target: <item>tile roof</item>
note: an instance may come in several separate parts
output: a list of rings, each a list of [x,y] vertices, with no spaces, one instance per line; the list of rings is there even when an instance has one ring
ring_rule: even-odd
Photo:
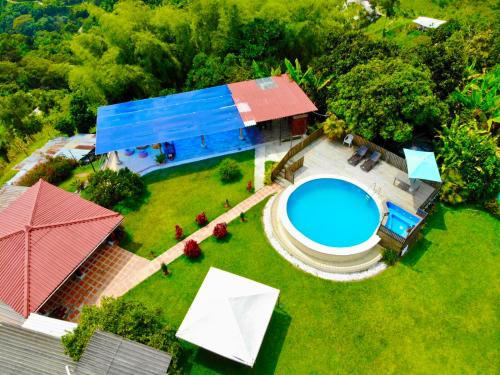
[[[40,180],[0,213],[0,299],[11,306],[14,310],[26,317],[37,310],[58,287],[70,276],[122,221],[123,217],[119,214],[88,201],[75,194],[67,192],[44,181]]]
[[[0,322],[0,374],[5,375],[66,375],[65,366],[73,364],[70,358],[66,356],[60,339],[55,337],[23,328],[18,326]]]
[[[239,109],[241,117],[246,125],[251,125],[258,122],[277,119],[317,111],[316,107],[298,85],[285,74],[283,75],[256,80],[252,80],[228,84],[230,90],[234,101]]]
[[[118,375],[165,375],[169,366],[172,357],[167,353],[107,332],[96,331],[93,335],[85,350],[77,366],[77,375],[93,375],[97,374]]]

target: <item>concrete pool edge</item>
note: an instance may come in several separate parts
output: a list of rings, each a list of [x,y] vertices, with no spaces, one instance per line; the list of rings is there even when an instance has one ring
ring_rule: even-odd
[[[340,261],[350,258],[355,258],[365,253],[377,245],[381,240],[377,233],[379,227],[384,215],[384,206],[380,199],[374,194],[369,191],[370,189],[357,181],[348,177],[332,174],[318,174],[300,180],[295,185],[291,185],[280,194],[278,205],[278,220],[292,240],[295,246],[301,250],[306,252],[311,256],[325,260],[331,260],[336,258]],[[295,227],[290,220],[287,211],[287,203],[290,196],[301,186],[309,182],[318,179],[334,179],[344,181],[354,185],[361,189],[373,199],[379,211],[379,223],[370,237],[362,243],[348,247],[335,247],[323,245],[307,237],[297,229]]]
[[[380,261],[381,255],[375,261],[363,270],[348,272],[334,272],[316,267],[297,257],[287,247],[281,243],[279,237],[275,232],[273,222],[273,215],[272,211],[276,201],[280,197],[275,195],[271,197],[264,207],[262,219],[265,233],[270,243],[277,253],[288,262],[302,271],[317,277],[327,280],[341,282],[361,281],[375,276],[387,269],[387,265]]]

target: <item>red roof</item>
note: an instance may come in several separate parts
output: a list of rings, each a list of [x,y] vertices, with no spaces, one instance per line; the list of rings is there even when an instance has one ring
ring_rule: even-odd
[[[19,313],[26,317],[32,312],[37,311],[59,286],[80,266],[120,223],[124,219],[121,215],[86,200],[73,193],[67,192],[44,181],[40,180],[0,213],[0,299],[9,305]]]
[[[234,101],[238,108],[241,116],[246,125],[251,125],[255,122],[259,122],[287,117],[306,113],[316,111],[316,107],[298,85],[285,74],[279,76],[228,84],[230,90]]]

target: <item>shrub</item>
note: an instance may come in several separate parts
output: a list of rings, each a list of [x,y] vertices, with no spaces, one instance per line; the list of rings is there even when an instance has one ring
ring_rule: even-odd
[[[247,221],[246,220],[246,216],[244,212],[241,212],[240,215],[240,220],[243,222]]]
[[[386,264],[390,266],[395,264],[397,261],[399,257],[399,253],[397,251],[390,249],[386,249],[386,247],[383,251],[382,256],[382,261],[386,263]]]
[[[164,263],[162,261],[161,265],[161,269],[164,275],[168,275],[169,273],[168,266]]]
[[[155,161],[159,164],[164,164],[167,158],[166,154],[161,153],[155,156]]]
[[[493,198],[484,202],[484,207],[486,211],[487,211],[495,217],[499,219],[500,219],[500,204],[497,198]]]
[[[219,175],[222,182],[231,182],[236,180],[242,176],[241,170],[238,164],[235,160],[231,159],[225,159],[220,163],[218,171]]]
[[[100,306],[84,306],[80,318],[80,322],[73,332],[62,337],[62,342],[65,348],[65,352],[75,361],[79,360],[94,332],[100,330],[116,334],[126,338],[152,347],[167,352],[172,355],[172,361],[169,368],[169,373],[178,374],[182,373],[181,362],[182,364],[183,349],[175,335],[175,330],[164,324],[158,310],[147,307],[139,302],[104,297]]]
[[[227,228],[227,224],[225,223],[219,223],[214,227],[213,231],[213,235],[216,239],[220,240],[225,238],[226,237],[228,233]]]
[[[188,258],[193,259],[194,259],[198,258],[201,254],[201,250],[199,244],[194,240],[190,240],[185,243],[184,249],[184,253]]]
[[[178,241],[182,240],[184,236],[183,231],[183,229],[178,225],[176,225],[175,228],[175,237],[177,241]]]
[[[341,138],[345,132],[347,128],[345,121],[337,118],[334,114],[330,114],[330,115],[323,123],[323,127],[324,133],[329,139],[333,140]]]
[[[19,180],[18,184],[24,186],[33,186],[39,179],[43,179],[48,182],[54,184],[60,183],[70,177],[72,170],[75,169],[78,164],[75,160],[66,158],[62,156],[55,157],[49,157],[43,162],[34,167],[23,176]]]
[[[271,174],[274,167],[279,163],[275,161],[266,161],[265,163],[265,167],[264,184],[267,185],[271,185],[272,183]]]
[[[201,212],[203,213],[198,214],[195,219],[196,223],[201,227],[205,226],[208,222],[208,219],[205,213],[206,212]]]
[[[90,176],[88,185],[85,191],[85,195],[92,201],[104,207],[111,208],[117,204],[125,200],[134,200],[139,198],[145,191],[145,184],[138,174],[131,172],[128,168],[121,169],[117,172],[108,169],[97,172]]]
[[[253,184],[251,180],[249,180],[247,184],[247,188],[246,186],[247,191],[251,193],[255,191],[254,190]]]

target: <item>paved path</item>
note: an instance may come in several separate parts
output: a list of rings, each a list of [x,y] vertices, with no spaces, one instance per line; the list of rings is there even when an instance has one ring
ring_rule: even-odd
[[[260,144],[255,149],[255,157],[254,180],[254,186],[257,191],[263,187],[264,187],[265,163],[266,159],[266,148],[265,144]]]
[[[277,183],[269,186],[265,186],[254,194],[212,221],[206,226],[195,232],[182,241],[178,243],[153,260],[144,264],[138,264],[135,262],[125,265],[121,271],[116,275],[106,288],[104,288],[100,294],[98,302],[104,296],[112,296],[117,297],[122,295],[155,273],[160,269],[162,263],[168,264],[183,255],[184,242],[193,239],[200,242],[211,236],[215,225],[222,222],[228,223],[236,218],[238,218],[241,212],[245,212],[259,203],[269,196],[283,189]]]

